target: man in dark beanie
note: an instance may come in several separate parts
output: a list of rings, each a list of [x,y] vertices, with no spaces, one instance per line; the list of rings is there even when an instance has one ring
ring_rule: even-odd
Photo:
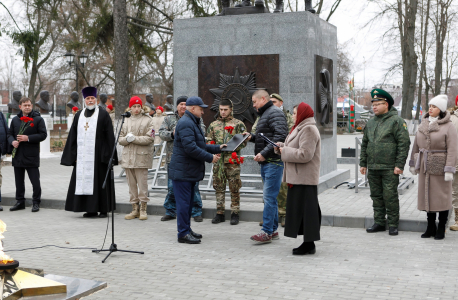
[[[177,98],[176,103],[177,111],[173,114],[166,116],[159,130],[159,135],[162,140],[166,142],[166,156],[167,170],[168,170],[172,155],[175,136],[175,128],[178,121],[185,113],[187,96],[181,96]],[[164,207],[166,211],[165,215],[161,219],[161,221],[168,221],[176,218],[176,203],[173,189],[172,180],[168,177],[168,191],[164,203]],[[202,202],[200,193],[198,187],[198,181],[194,189],[194,202],[192,210],[192,216],[196,222],[203,222],[202,213]],[[206,128],[201,118],[200,120],[200,126],[203,132],[205,132]]]

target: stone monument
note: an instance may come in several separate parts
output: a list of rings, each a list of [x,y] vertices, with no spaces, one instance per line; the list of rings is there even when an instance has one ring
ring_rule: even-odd
[[[8,103],[8,107],[11,111],[14,116],[20,112],[19,103],[20,99],[22,98],[22,94],[21,91],[15,91],[14,90],[12,99],[10,103]]]
[[[321,162],[319,192],[344,181],[349,178],[349,170],[337,170],[337,161],[336,108],[336,98],[335,94],[336,76],[337,46],[337,28],[309,11],[302,12],[247,14],[203,18],[177,19],[174,23],[174,56],[174,95],[199,95],[210,108],[205,109],[204,122],[207,127],[213,119],[214,113],[211,109],[220,97],[225,97],[236,102],[238,115],[249,115],[251,104],[249,94],[255,89],[264,88],[270,93],[279,93],[284,100],[284,107],[291,112],[294,105],[304,102],[308,103],[317,114],[317,124],[322,136]],[[259,174],[259,165],[248,160],[242,166],[242,174]],[[242,155],[254,155],[253,143],[249,143],[242,151]],[[245,117],[244,122],[249,130],[252,126],[250,117]],[[321,103],[322,98],[325,105],[318,111],[317,103]],[[320,82],[323,88],[324,98],[321,97]]]
[[[68,107],[71,109],[76,106],[79,110],[81,110],[81,106],[78,101],[79,100],[79,96],[78,92],[74,91],[75,92],[72,92],[70,96],[70,100],[67,104],[67,108]]]
[[[100,96],[99,97],[100,101],[98,105],[100,109],[106,110],[106,103],[108,99],[107,94],[103,93],[98,95]]]
[[[155,105],[154,107],[153,101],[154,99],[152,94],[151,93],[147,93],[145,97],[146,97],[146,103],[145,101],[144,106],[146,106],[153,110],[156,110]]]
[[[51,111],[51,105],[50,107],[49,100],[50,96],[48,91],[46,90],[44,90],[40,92],[40,98],[38,102],[36,102],[36,106],[39,107],[40,113],[41,114],[49,114],[50,109]]]

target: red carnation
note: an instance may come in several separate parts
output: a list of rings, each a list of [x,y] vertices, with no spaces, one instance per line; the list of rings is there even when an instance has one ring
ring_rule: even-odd
[[[288,187],[291,188],[293,187],[293,184],[289,184],[288,182]]]
[[[31,122],[30,127],[34,127],[34,124],[32,123]]]
[[[237,153],[236,152],[232,152],[232,156],[230,156],[234,159],[237,159]]]
[[[231,164],[235,164],[234,163],[231,157],[229,160],[230,165]]]
[[[244,162],[244,157],[240,157],[240,161],[242,165]]]
[[[210,144],[214,145],[215,143],[215,141],[211,141]]]

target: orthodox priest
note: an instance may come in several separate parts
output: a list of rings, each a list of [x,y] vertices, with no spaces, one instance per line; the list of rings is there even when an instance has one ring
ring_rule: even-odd
[[[112,151],[115,141],[113,127],[111,119],[108,113],[104,109],[100,109],[97,105],[97,89],[94,87],[85,87],[82,92],[86,108],[76,113],[74,120],[71,127],[61,160],[62,165],[74,167],[68,191],[65,208],[66,211],[80,212],[84,212],[83,217],[98,217],[102,218],[107,217],[107,212],[111,211],[111,185],[115,184],[110,179],[105,189],[102,189]],[[114,164],[118,164],[116,153]]]

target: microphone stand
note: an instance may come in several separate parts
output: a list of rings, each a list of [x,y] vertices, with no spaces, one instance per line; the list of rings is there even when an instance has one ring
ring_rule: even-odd
[[[113,163],[114,157],[120,134],[126,116],[130,117],[130,115],[123,114],[122,122],[119,130],[117,134],[116,138],[111,157],[109,161],[108,167],[105,179],[102,188],[106,189],[107,182],[109,174],[111,173],[111,198],[107,196],[107,202],[111,201],[112,225],[112,242],[109,249],[93,250],[91,251],[97,253],[104,251],[108,251],[109,252],[106,257],[102,261],[103,264],[113,252],[124,252],[131,253],[144,254],[144,252],[123,250],[118,249],[115,243],[114,238],[114,218],[115,196],[114,178]]]

